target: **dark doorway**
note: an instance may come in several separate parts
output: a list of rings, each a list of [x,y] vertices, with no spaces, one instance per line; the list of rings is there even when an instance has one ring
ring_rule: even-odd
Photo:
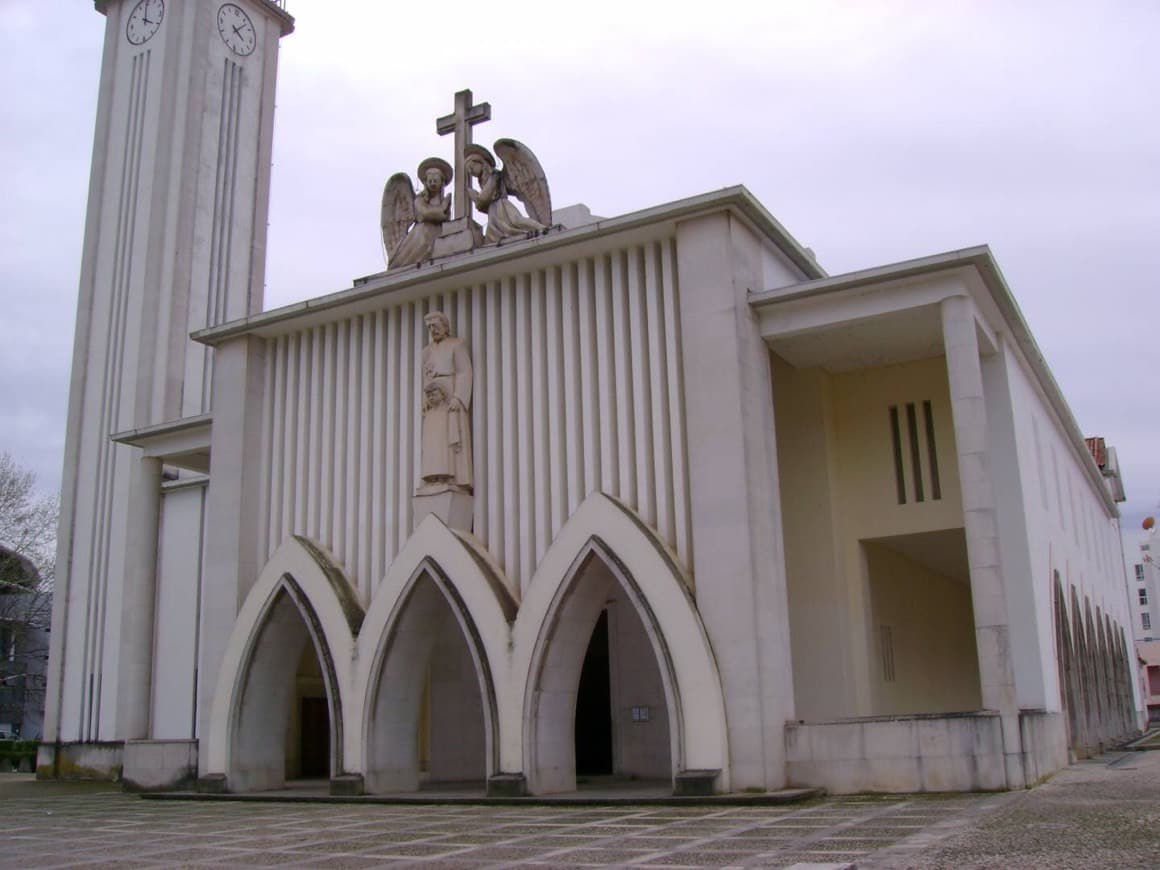
[[[582,668],[577,694],[575,721],[575,744],[576,772],[578,776],[607,775],[613,773],[611,692],[608,623],[607,609],[600,614],[590,640]]]
[[[305,778],[330,778],[330,721],[326,697],[305,697],[301,699],[300,740],[300,777]]]

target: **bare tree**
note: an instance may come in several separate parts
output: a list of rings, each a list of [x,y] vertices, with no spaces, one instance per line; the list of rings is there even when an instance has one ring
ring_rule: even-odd
[[[24,736],[39,736],[29,733],[30,729],[39,732],[44,706],[46,665],[48,654],[56,528],[59,510],[56,497],[37,495],[35,474],[22,467],[6,452],[0,452],[0,723],[24,727]]]

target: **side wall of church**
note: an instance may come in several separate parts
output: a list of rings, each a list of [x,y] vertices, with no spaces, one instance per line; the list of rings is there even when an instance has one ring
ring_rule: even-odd
[[[1012,602],[1011,625],[1021,627],[1012,637],[1020,706],[1059,710],[1062,702],[1057,662],[1058,654],[1054,623],[1054,584],[1057,573],[1068,605],[1067,620],[1071,622],[1072,589],[1082,609],[1090,604],[1093,620],[1097,612],[1130,635],[1131,617],[1125,597],[1125,581],[1117,517],[1113,516],[1086,470],[1088,454],[1078,452],[1062,422],[1029,375],[1021,359],[1004,338],[1000,353],[991,358],[984,370],[987,390],[999,389],[1004,382],[1010,394],[1011,421],[1018,454],[1018,466],[1005,469],[1009,483],[996,496],[1010,498],[1011,476],[1016,474],[1025,518],[1029,576],[1011,577],[1027,594]]]
[[[386,295],[381,309],[269,340],[265,381],[262,492],[262,553],[268,557],[289,534],[302,534],[327,546],[354,579],[365,602],[411,533],[420,448],[420,351],[427,340],[422,318],[438,309],[449,316],[453,333],[469,342],[474,370],[474,530],[521,592],[556,533],[588,494],[598,490],[621,499],[656,529],[687,565],[691,563],[689,496],[686,462],[676,261],[672,239],[623,246],[466,286],[434,284],[430,292],[397,301]]]

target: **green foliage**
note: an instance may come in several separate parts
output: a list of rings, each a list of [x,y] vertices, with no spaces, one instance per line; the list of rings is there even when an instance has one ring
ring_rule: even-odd
[[[39,588],[51,588],[58,506],[56,497],[38,496],[35,490],[36,479],[34,473],[20,466],[7,452],[0,452],[0,593],[35,591]]]

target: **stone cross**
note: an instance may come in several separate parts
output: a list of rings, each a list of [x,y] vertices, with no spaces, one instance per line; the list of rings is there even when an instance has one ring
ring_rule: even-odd
[[[466,177],[464,153],[465,147],[472,143],[471,127],[476,124],[491,120],[490,104],[486,102],[476,105],[472,105],[472,93],[469,88],[455,93],[455,108],[453,113],[437,119],[437,134],[442,135],[454,132],[454,189],[453,196],[454,218],[459,219],[469,215],[470,205],[467,195],[468,181]]]

